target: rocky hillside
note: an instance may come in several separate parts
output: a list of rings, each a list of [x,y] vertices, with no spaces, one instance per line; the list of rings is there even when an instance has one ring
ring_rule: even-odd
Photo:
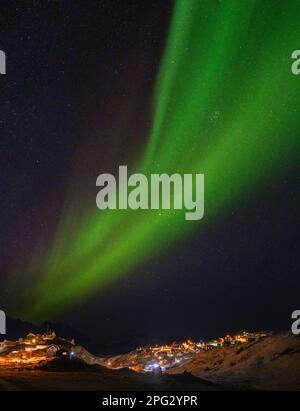
[[[223,386],[231,387],[237,389],[244,389],[300,390],[300,338],[287,334],[271,336],[253,343],[249,343],[241,346],[225,347],[212,351],[199,353],[189,362],[179,367],[168,371],[169,374],[179,374],[187,371],[193,375]]]

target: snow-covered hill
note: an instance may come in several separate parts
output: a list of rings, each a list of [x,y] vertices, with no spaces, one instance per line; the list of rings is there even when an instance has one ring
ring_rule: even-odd
[[[198,354],[189,362],[181,366],[168,371],[169,374],[178,374],[186,371],[196,376],[223,386],[225,385],[233,388],[260,389],[300,390],[300,337],[293,336],[290,334],[282,334],[268,337],[253,343],[249,343],[244,345],[231,347],[225,347],[207,352],[202,352]]]

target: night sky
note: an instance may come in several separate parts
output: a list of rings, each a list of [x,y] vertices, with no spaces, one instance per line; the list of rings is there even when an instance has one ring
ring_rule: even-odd
[[[201,87],[216,95],[214,100],[203,101],[203,119],[201,124],[205,137],[201,144],[195,128],[199,116],[193,116],[193,133],[173,138],[171,131],[177,129],[177,119],[184,129],[190,114],[187,110],[189,97],[181,90],[193,80],[192,66],[182,64],[178,69],[173,95],[166,109],[164,131],[151,161],[161,169],[175,170],[167,160],[179,156],[181,171],[192,150],[212,149],[215,128],[208,129],[206,122],[220,120],[216,128],[228,131],[234,115],[228,109],[240,110],[240,127],[255,128],[258,123],[265,132],[281,133],[276,164],[260,174],[262,164],[250,149],[245,166],[256,170],[258,178],[242,179],[234,201],[221,201],[225,194],[215,196],[219,206],[214,207],[214,190],[209,188],[213,159],[207,161],[208,202],[205,218],[198,223],[182,221],[173,236],[169,223],[153,235],[164,238],[155,250],[140,249],[138,242],[123,253],[141,256],[126,264],[122,273],[122,250],[114,236],[136,222],[127,215],[120,223],[112,217],[113,233],[109,235],[102,251],[93,234],[93,256],[114,247],[118,258],[118,269],[99,274],[103,280],[94,280],[82,295],[69,286],[80,267],[90,273],[89,256],[72,260],[78,253],[76,238],[81,246],[88,235],[91,209],[95,220],[100,216],[95,204],[97,174],[114,171],[122,164],[134,165],[148,161],[143,156],[149,145],[156,102],[153,96],[159,72],[166,49],[174,2],[157,0],[145,1],[29,1],[25,2],[2,1],[0,8],[0,48],[7,54],[7,75],[0,76],[0,170],[1,174],[0,211],[0,307],[10,315],[29,320],[35,320],[35,305],[44,307],[38,321],[53,320],[67,323],[99,340],[157,341],[186,338],[207,338],[238,330],[288,330],[291,324],[291,313],[299,308],[299,168],[295,157],[300,128],[292,116],[299,119],[300,78],[294,78],[290,72],[290,53],[300,46],[284,33],[296,22],[300,12],[299,2],[292,2],[288,11],[276,1],[268,2],[263,10],[253,9],[246,35],[236,31],[228,44],[216,44],[216,52],[226,46],[230,55],[235,36],[241,35],[242,64],[236,54],[223,68],[223,79],[218,71],[204,78]],[[191,30],[191,42],[187,41],[182,59],[198,62],[193,47],[214,48],[209,36],[215,30],[209,19],[218,25],[219,1],[212,2],[201,17],[207,22],[207,34]],[[272,29],[283,39],[278,46],[278,56],[287,56],[277,63],[287,63],[286,79],[275,72],[272,83],[267,63],[259,65],[264,57],[261,35],[266,29],[266,47],[272,45]],[[256,89],[250,86],[264,80],[264,69],[267,87],[261,98],[273,104],[266,114],[259,96],[246,117],[241,95],[247,86],[255,99]],[[269,129],[280,103],[286,124]],[[263,147],[266,160],[273,156],[277,140],[274,136],[274,146],[266,140],[257,146]],[[254,52],[247,57],[249,50],[254,50],[260,72],[253,65]],[[231,156],[222,166],[225,170],[231,167]],[[236,18],[246,19],[246,12],[237,12]],[[280,83],[286,87],[280,100]],[[72,262],[62,268],[70,254]],[[298,97],[289,97],[295,90],[297,86]],[[125,230],[120,243],[128,240]],[[56,290],[67,290],[56,298]],[[177,99],[187,103],[177,107]],[[267,119],[264,128],[259,117]],[[233,141],[232,152],[239,150]],[[199,72],[203,71],[199,56]],[[46,284],[50,294],[42,289]],[[222,173],[218,177],[222,186]],[[165,94],[158,92],[158,99]],[[112,281],[104,280],[111,275]]]

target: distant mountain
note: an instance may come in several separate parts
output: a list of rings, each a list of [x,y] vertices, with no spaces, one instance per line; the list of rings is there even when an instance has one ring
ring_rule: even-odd
[[[0,337],[0,339],[16,340],[19,338],[24,336],[30,332],[37,333],[44,333],[48,331],[54,331],[58,336],[63,337],[69,339],[75,339],[76,343],[85,344],[89,342],[90,338],[84,334],[77,330],[72,327],[65,324],[52,322],[45,322],[40,325],[36,325],[29,322],[18,319],[7,317],[7,321],[6,328],[7,334]]]

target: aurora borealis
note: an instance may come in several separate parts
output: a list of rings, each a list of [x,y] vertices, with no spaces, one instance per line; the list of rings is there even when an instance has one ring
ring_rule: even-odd
[[[300,94],[299,82],[291,75],[286,45],[297,42],[297,13],[281,14],[284,5],[251,1],[244,3],[235,1],[217,2],[178,1],[175,5],[167,44],[162,60],[155,91],[153,125],[147,149],[136,169],[148,172],[202,172],[206,175],[205,202],[207,224],[212,217],[238,199],[243,192],[263,183],[266,175],[273,173],[275,179],[278,172],[284,172],[285,163],[290,162],[300,144],[296,134]],[[40,316],[62,309],[90,292],[100,291],[109,282],[129,272],[132,267],[151,257],[162,248],[174,241],[182,240],[187,231],[201,229],[201,224],[185,222],[179,212],[120,212],[100,214],[91,207],[86,213],[84,227],[75,228],[75,236],[70,240],[68,234],[72,225],[72,233],[77,222],[67,217],[58,230],[53,250],[40,269],[42,273],[34,288],[35,302],[28,313]],[[270,10],[269,25],[265,20],[266,8]],[[69,205],[72,211],[72,198]]]
[[[145,144],[128,166],[129,172],[154,173],[200,173],[205,175],[205,215],[202,221],[185,221],[182,210],[108,210],[101,213],[96,207],[96,173],[93,182],[73,171],[72,180],[79,181],[77,189],[68,193],[53,235],[41,240],[24,267],[21,261],[14,269],[16,283],[24,270],[31,285],[22,292],[22,301],[18,310],[24,318],[39,320],[60,314],[91,295],[101,296],[109,285],[117,284],[119,280],[150,261],[159,257],[162,252],[184,243],[194,232],[209,231],[213,222],[227,213],[232,206],[237,207],[247,193],[269,189],[268,185],[287,173],[291,164],[296,164],[299,144],[300,79],[291,74],[291,52],[299,47],[299,28],[300,8],[295,0],[288,5],[280,1],[247,1],[230,0],[222,1],[176,0],[173,5],[167,37],[160,39],[164,46],[152,94],[150,124]],[[94,197],[84,198],[85,186],[93,186]],[[116,122],[121,113],[115,112]],[[113,164],[114,169],[122,164]],[[134,82],[129,86],[135,88]]]

